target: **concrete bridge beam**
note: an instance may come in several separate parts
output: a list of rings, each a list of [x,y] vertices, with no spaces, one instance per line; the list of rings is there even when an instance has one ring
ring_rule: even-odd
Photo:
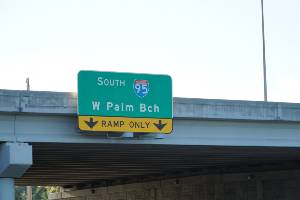
[[[12,142],[8,142],[0,144],[0,199],[11,200],[15,200],[15,195],[14,178],[20,178],[32,164],[32,146],[26,143]]]

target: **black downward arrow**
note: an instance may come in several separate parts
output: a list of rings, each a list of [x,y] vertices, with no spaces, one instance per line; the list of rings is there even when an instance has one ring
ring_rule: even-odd
[[[86,124],[91,128],[93,128],[98,122],[99,121],[94,121],[92,117],[88,120],[90,121],[85,121]]]
[[[168,123],[163,124],[161,119],[160,121],[159,119],[159,123],[158,124],[156,123],[152,123],[161,131],[167,124]]]

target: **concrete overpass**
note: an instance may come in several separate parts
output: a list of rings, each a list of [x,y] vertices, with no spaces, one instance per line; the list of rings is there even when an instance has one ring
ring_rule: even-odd
[[[16,91],[0,90],[0,139],[2,147],[8,144],[22,144],[32,146],[33,156],[33,165],[28,162],[15,164],[6,170],[2,171],[1,177],[9,178],[16,177],[16,184],[23,185],[60,185],[71,190],[78,189],[91,188],[161,180],[198,175],[288,170],[296,170],[300,168],[300,104],[288,103],[200,99],[174,98],[174,132],[169,135],[135,133],[132,138],[122,133],[100,133],[96,134],[80,133],[77,124],[76,94],[72,93]],[[6,187],[6,178],[3,182]]]

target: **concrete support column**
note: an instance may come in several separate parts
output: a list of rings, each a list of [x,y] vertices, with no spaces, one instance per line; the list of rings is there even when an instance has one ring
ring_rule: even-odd
[[[26,200],[32,200],[32,186],[27,186],[26,189],[26,197],[27,195]]]
[[[10,142],[0,144],[0,200],[15,200],[15,195],[14,178],[20,178],[32,164],[32,146],[26,143]]]
[[[0,199],[7,200],[15,200],[15,190],[14,179],[12,178],[0,178]]]
[[[257,189],[256,187],[257,191],[257,200],[263,200],[263,185],[262,180],[257,180],[256,185]]]

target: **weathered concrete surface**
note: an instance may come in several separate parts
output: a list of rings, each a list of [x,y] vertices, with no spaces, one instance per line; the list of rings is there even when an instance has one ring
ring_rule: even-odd
[[[289,171],[274,171],[253,173],[235,174],[207,175],[165,180],[153,182],[129,184],[107,187],[95,188],[65,192],[50,195],[50,200],[300,200],[300,174],[299,170],[291,170]]]
[[[78,130],[77,113],[77,98],[75,93],[49,92],[34,92],[22,91],[0,90],[0,141],[42,142],[80,143],[143,144],[160,144],[183,145],[214,145],[237,146],[263,146],[300,147],[300,104],[290,103],[283,103],[244,101],[220,100],[174,98],[174,126],[173,133],[160,140],[153,134],[135,134],[134,138],[130,139],[121,138],[115,133],[83,134]]]
[[[198,99],[184,98],[174,98],[174,118],[189,118],[235,120],[256,120],[279,121],[293,121],[300,122],[300,103],[284,103],[270,102],[248,101],[226,100]],[[77,98],[76,93],[54,92],[23,91],[5,90],[0,90],[0,112],[27,113],[52,114],[71,115],[76,115],[77,111]]]
[[[180,118],[200,118],[204,119],[245,120],[259,120],[282,121],[300,121],[300,104],[292,103],[263,102],[257,101],[249,101],[227,100],[198,99],[178,98],[174,98],[174,106],[175,108],[174,113],[175,117]]]
[[[76,112],[77,97],[75,93],[35,92],[0,90],[0,142],[13,141],[30,143],[33,147],[34,159],[34,164],[17,183],[25,185],[46,184],[73,185],[104,180],[120,180],[134,177],[149,176],[153,174],[184,173],[194,169],[206,170],[217,166],[219,171],[225,170],[231,167],[237,172],[243,171],[249,165],[257,166],[256,170],[265,169],[269,166],[279,166],[275,169],[286,169],[295,167],[299,165],[300,129],[300,104],[242,101],[174,98],[174,129],[172,134],[166,135],[163,139],[155,137],[155,134],[147,134],[135,133],[133,138],[124,138],[116,133],[83,133],[79,131]]]
[[[77,97],[75,93],[53,92],[20,91],[12,90],[0,90],[0,112],[26,113],[54,114],[75,115],[77,111]]]

